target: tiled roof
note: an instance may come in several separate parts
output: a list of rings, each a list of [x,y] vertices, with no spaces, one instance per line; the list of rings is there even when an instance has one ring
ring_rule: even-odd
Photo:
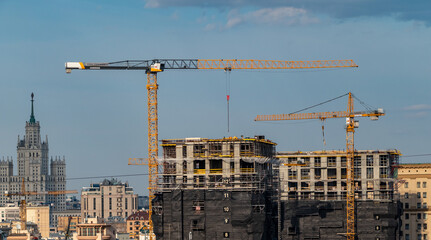
[[[144,211],[140,210],[142,211],[137,211],[137,212],[131,215],[126,219],[128,220],[149,220],[149,213],[146,211]]]

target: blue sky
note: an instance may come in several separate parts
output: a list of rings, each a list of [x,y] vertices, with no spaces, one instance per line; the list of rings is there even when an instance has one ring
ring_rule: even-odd
[[[230,1],[164,0],[94,1],[86,0],[64,1],[18,1],[0,0],[0,75],[1,93],[0,110],[2,114],[0,146],[0,156],[12,156],[16,161],[16,140],[18,134],[23,135],[25,123],[30,115],[30,94],[34,91],[36,118],[41,122],[42,134],[49,134],[50,155],[66,155],[68,178],[77,177],[145,173],[146,167],[126,165],[128,157],[147,157],[146,81],[144,71],[75,71],[67,76],[63,66],[66,61],[103,62],[132,59],[169,58],[311,60],[336,59],[353,59],[360,67],[356,69],[291,71],[235,71],[231,73],[231,132],[226,131],[226,76],[224,72],[199,70],[167,71],[159,74],[159,138],[209,137],[265,135],[279,144],[277,150],[303,150],[344,149],[345,143],[344,119],[332,119],[325,122],[326,147],[322,141],[321,123],[317,120],[269,123],[252,121],[257,114],[289,113],[352,91],[359,98],[372,106],[385,108],[387,115],[375,123],[362,118],[356,136],[356,149],[399,149],[406,155],[430,153],[431,88],[430,1],[343,1],[339,0],[323,1],[240,0]],[[147,177],[131,177],[127,179],[139,194],[146,192]],[[345,98],[312,110],[317,111],[331,111],[344,110],[347,102]],[[78,189],[100,179],[68,181],[68,189]],[[429,162],[429,157],[403,158],[403,162]]]

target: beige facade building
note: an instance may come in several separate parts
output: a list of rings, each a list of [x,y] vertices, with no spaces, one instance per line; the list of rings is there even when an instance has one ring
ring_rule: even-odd
[[[69,216],[59,216],[58,219],[58,223],[57,228],[58,232],[63,232],[64,234],[67,230],[68,226],[69,226],[69,232],[72,233],[77,231],[77,226],[80,222],[81,224],[81,217],[79,216],[70,216],[70,220],[69,220]],[[70,221],[70,224],[69,222]]]
[[[50,227],[50,207],[48,206],[27,206],[27,222],[31,222],[37,225],[40,233],[44,239],[49,237]]]
[[[103,182],[91,185],[90,187],[83,187],[81,194],[81,216],[83,219],[87,217],[95,217],[106,218],[115,217],[126,218],[137,211],[138,203],[138,195],[133,193],[133,188],[128,185],[128,183],[122,183],[114,179],[110,180],[105,179]]]
[[[137,212],[128,217],[126,223],[127,221],[127,233],[129,233],[129,238],[132,239],[139,239],[139,238],[141,231],[143,232],[148,231],[149,221],[149,215],[148,211],[145,211],[141,210]]]
[[[0,207],[0,222],[10,221],[15,220],[20,220],[19,210],[19,206],[15,203],[9,203],[4,206],[5,207]]]
[[[77,232],[73,234],[73,240],[115,240],[116,238],[116,231],[108,224],[103,221],[104,220],[97,217],[95,218],[87,218],[84,223],[81,223],[77,225]]]
[[[346,198],[347,188],[347,168],[346,155],[345,151],[315,151],[313,152],[278,152],[277,157],[280,161],[279,174],[280,176],[281,200],[294,199],[342,200]],[[400,152],[397,150],[362,150],[355,153],[354,161],[355,189],[356,198],[364,200],[378,200],[393,199],[394,189],[394,167],[398,165]]]
[[[429,201],[431,192],[431,164],[401,164],[398,169],[399,190],[403,207],[404,213],[402,216],[402,222],[403,240],[428,240],[431,236],[431,232],[429,226],[431,227],[430,223],[431,212],[429,206],[431,202]]]

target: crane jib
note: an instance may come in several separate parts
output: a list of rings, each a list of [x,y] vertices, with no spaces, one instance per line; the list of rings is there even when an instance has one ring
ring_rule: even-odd
[[[150,60],[128,60],[113,62],[85,62],[68,62],[65,64],[66,70],[80,69],[99,70],[149,70],[154,64],[160,64],[162,69],[242,69],[299,69],[322,68],[333,68],[356,67],[358,66],[351,60],[329,60],[307,61],[290,61],[268,60],[240,59],[154,59]]]

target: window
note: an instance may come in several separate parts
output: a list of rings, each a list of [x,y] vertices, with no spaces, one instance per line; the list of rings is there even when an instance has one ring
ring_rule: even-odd
[[[421,203],[419,201],[417,204],[417,208],[420,209],[421,207]]]
[[[380,155],[380,166],[387,166],[388,164],[388,156],[386,155]]]
[[[335,167],[336,165],[336,157],[329,157],[327,158],[328,162],[328,167]]]
[[[405,224],[405,228],[403,229],[408,230],[409,230],[409,224]]]
[[[380,168],[380,178],[388,178],[388,168]]]
[[[373,168],[367,168],[367,179],[373,179],[374,178],[373,173]]]
[[[407,199],[409,198],[409,194],[407,193],[405,193],[404,198]]]
[[[314,159],[314,163],[316,167],[320,167],[321,165],[321,158],[319,157],[315,157]]]
[[[354,178],[361,178],[361,168],[354,168]]]
[[[113,209],[112,208],[112,198],[109,198],[109,210]]]
[[[418,234],[417,236],[417,240],[422,240],[422,234]]]
[[[420,188],[421,184],[420,182],[417,182],[417,188]]]
[[[405,236],[405,240],[410,240],[410,238],[409,234],[406,234]]]
[[[373,157],[373,155],[367,155],[366,158],[366,165],[369,166],[373,166],[373,160],[374,162]]]
[[[345,157],[341,157],[341,166],[343,167],[347,166],[347,158]]]
[[[423,192],[422,195],[423,198],[427,198],[427,192]]]
[[[129,199],[125,198],[125,209],[128,209],[128,200]]]
[[[421,213],[418,213],[417,215],[417,219],[421,219]]]
[[[354,166],[357,167],[361,166],[361,156],[355,156],[354,159]]]
[[[404,187],[407,188],[408,188],[408,182],[405,182]]]
[[[423,215],[423,219],[427,219],[427,213],[424,213]]]
[[[423,204],[423,208],[427,208],[427,203],[425,201]]]
[[[409,203],[405,203],[405,209],[409,209]]]
[[[423,182],[422,185],[423,188],[426,188],[427,184],[427,182]]]
[[[423,229],[426,230],[427,230],[427,224],[425,222],[423,225]]]
[[[421,193],[419,192],[417,192],[417,198],[421,198]]]
[[[427,234],[423,234],[423,238],[424,240],[428,240]]]
[[[409,218],[409,214],[407,212],[405,215],[405,219],[408,220]]]
[[[204,206],[204,201],[193,201],[193,210],[197,212],[204,211],[205,207]]]
[[[93,198],[93,210],[96,210],[96,198]]]

